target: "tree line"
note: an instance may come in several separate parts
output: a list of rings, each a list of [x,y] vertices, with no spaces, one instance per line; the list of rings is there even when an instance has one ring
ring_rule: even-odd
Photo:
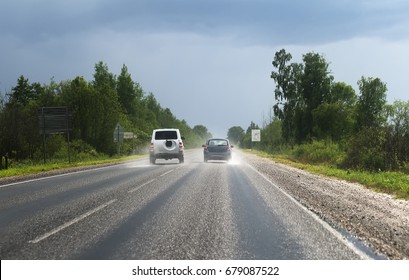
[[[71,121],[70,148],[80,161],[83,157],[103,155],[114,155],[117,151],[117,146],[113,138],[113,131],[118,122],[126,131],[133,132],[137,135],[136,139],[125,140],[122,144],[121,154],[145,153],[153,129],[165,127],[175,127],[180,129],[188,148],[201,145],[210,134],[204,125],[197,125],[192,128],[186,122],[175,117],[169,108],[163,108],[152,93],[145,93],[139,83],[133,81],[126,65],[122,66],[121,73],[117,76],[110,72],[107,65],[101,61],[95,64],[95,69],[92,81],[87,81],[81,76],[58,83],[52,79],[49,84],[31,83],[24,76],[20,76],[11,91],[0,95],[0,155],[5,155],[15,160],[28,160],[37,161],[42,158],[43,150],[43,138],[40,132],[38,112],[40,107],[53,107],[64,106],[68,107],[72,116]],[[66,158],[68,148],[67,135],[63,134],[55,134],[46,136],[46,150],[47,158]]]
[[[361,77],[357,83],[359,91],[358,95],[351,85],[341,82],[337,82],[329,69],[329,64],[322,55],[312,52],[303,55],[302,63],[293,62],[291,54],[284,49],[275,53],[271,77],[275,83],[274,96],[275,103],[271,120],[262,126],[262,142],[257,145],[258,148],[272,152],[289,149],[301,156],[307,150],[319,157],[320,149],[331,156],[330,160],[324,154],[322,161],[331,161],[340,167],[367,170],[399,170],[409,172],[409,102],[396,101],[392,104],[387,104],[387,85],[379,78]],[[229,129],[228,135],[246,147],[251,147],[250,130],[259,127],[252,122],[246,133],[241,127],[233,127]]]

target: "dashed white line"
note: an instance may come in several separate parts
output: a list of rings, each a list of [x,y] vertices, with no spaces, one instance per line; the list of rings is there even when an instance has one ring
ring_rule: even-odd
[[[108,206],[116,201],[117,201],[117,199],[113,199],[104,204],[100,205],[100,206],[93,209],[74,219],[58,227],[51,231],[40,236],[33,240],[30,240],[29,243],[33,243],[34,244],[39,242],[53,235],[70,226],[84,219],[98,211],[99,211]]]
[[[167,175],[175,170],[176,169],[171,169],[173,170],[170,170],[160,175],[160,177],[162,177],[166,175]]]
[[[141,185],[139,185],[139,186],[132,189],[128,191],[128,193],[132,193],[136,191],[142,187],[151,183],[155,181],[157,179],[153,179],[151,180],[150,180],[146,182]]]

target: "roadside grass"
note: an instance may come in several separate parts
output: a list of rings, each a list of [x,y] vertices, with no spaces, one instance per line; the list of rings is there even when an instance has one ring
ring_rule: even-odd
[[[31,163],[30,162],[14,164],[9,168],[0,170],[0,178],[33,174],[36,174],[49,171],[68,168],[84,166],[97,165],[112,163],[116,163],[142,158],[144,155],[133,155],[135,156],[118,157],[94,159],[86,160],[75,162],[70,163],[66,162],[50,162],[45,164]]]
[[[372,189],[378,192],[386,193],[391,195],[398,199],[409,200],[409,175],[401,172],[374,172],[354,170],[346,170],[335,167],[330,164],[310,164],[294,160],[291,156],[283,154],[277,155],[268,154],[268,153],[257,150],[246,150],[244,151],[249,152],[265,158],[269,158],[277,162],[310,172],[317,175],[322,175],[344,180],[350,182],[361,184],[370,189]]]

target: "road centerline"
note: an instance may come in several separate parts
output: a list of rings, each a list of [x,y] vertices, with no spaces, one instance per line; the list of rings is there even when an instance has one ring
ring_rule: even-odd
[[[166,176],[167,175],[175,170],[176,169],[171,169],[173,170],[170,170],[160,175],[160,177]]]
[[[35,244],[53,235],[70,226],[80,221],[97,212],[103,209],[113,203],[117,201],[117,199],[113,199],[91,210],[72,220],[38,237],[34,239],[29,241],[29,243]]]
[[[157,179],[152,179],[148,181],[128,191],[128,193],[132,193],[136,191],[142,187],[147,185],[155,181]]]

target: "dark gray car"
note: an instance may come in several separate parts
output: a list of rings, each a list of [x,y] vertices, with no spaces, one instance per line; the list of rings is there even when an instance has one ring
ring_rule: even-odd
[[[234,147],[230,143],[228,139],[217,138],[213,138],[208,140],[207,140],[206,144],[201,146],[204,148],[204,162],[207,162],[209,160],[223,160],[227,161],[231,159],[232,155],[231,150]]]

